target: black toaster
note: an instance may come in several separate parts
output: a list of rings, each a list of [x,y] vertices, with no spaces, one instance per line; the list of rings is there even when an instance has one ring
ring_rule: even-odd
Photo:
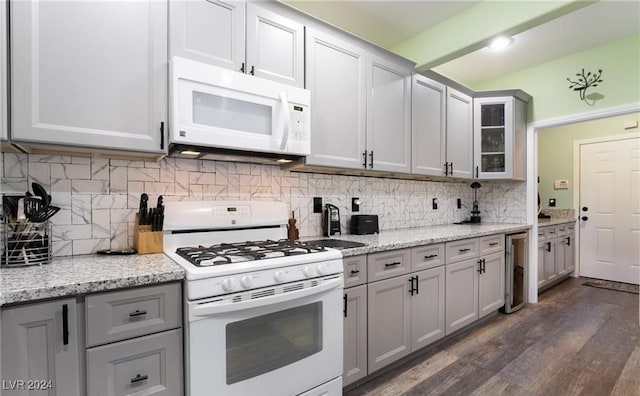
[[[352,215],[350,225],[350,234],[362,235],[378,233],[379,232],[378,215]]]

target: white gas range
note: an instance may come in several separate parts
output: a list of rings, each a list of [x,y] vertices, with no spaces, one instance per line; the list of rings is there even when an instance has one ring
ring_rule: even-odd
[[[215,394],[234,396],[257,395],[342,395],[342,338],[343,270],[342,257],[339,251],[297,241],[286,241],[288,209],[285,203],[257,201],[191,201],[165,203],[164,252],[186,270],[185,340],[186,390],[189,396],[203,396]]]

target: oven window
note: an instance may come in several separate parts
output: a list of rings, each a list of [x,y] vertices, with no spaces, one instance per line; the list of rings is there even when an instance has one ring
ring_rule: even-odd
[[[251,378],[277,369],[299,361],[322,350],[322,302],[314,303],[285,310],[232,323],[226,326],[226,371],[227,384],[231,384]]]
[[[193,122],[195,123],[219,128],[228,129],[265,135],[271,135],[272,131],[272,108],[266,105],[219,96],[196,91],[193,91]]]

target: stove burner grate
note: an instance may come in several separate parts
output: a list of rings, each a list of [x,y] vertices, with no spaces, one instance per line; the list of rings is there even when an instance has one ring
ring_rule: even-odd
[[[203,246],[193,247],[184,247],[176,249],[176,253],[195,266],[202,267],[265,259],[279,257],[291,256],[326,251],[324,247],[310,243],[284,239],[276,241],[271,240],[261,241],[250,241],[238,243],[223,243],[207,247]]]

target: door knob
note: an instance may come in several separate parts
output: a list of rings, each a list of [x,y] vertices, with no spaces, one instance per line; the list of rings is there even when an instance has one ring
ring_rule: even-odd
[[[584,206],[586,207],[582,207],[582,211],[585,212],[589,211],[588,210],[588,207]]]
[[[583,221],[587,221],[588,219],[588,217],[586,216],[582,216],[581,219]]]

